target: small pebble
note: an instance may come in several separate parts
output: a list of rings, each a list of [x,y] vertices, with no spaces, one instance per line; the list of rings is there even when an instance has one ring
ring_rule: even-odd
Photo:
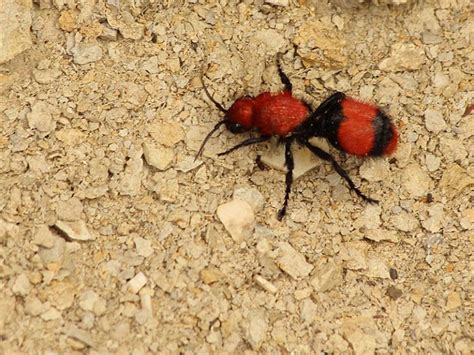
[[[202,270],[201,269],[200,276],[202,281],[207,284],[211,284],[220,280],[223,276],[222,272],[217,269],[217,268],[213,266],[210,266],[206,268]]]
[[[49,321],[56,320],[61,318],[61,314],[58,310],[53,307],[51,307],[45,312],[40,315],[41,319],[42,319],[45,321]]]
[[[84,241],[88,241],[95,240],[95,236],[90,233],[84,221],[70,222],[58,220],[55,225],[66,237],[73,240]]]
[[[175,158],[174,150],[170,148],[164,147],[159,147],[152,144],[146,141],[143,145],[143,151],[146,162],[150,165],[162,171],[166,170],[170,167],[173,162]]]
[[[83,211],[83,206],[81,201],[77,197],[73,197],[66,201],[59,201],[56,208],[56,212],[58,219],[65,221],[78,221],[81,219]]]
[[[141,272],[137,274],[127,283],[129,290],[136,294],[137,293],[139,292],[142,287],[144,287],[147,282],[147,279],[145,275]]]
[[[439,111],[431,109],[427,109],[424,113],[425,121],[425,125],[428,131],[432,132],[436,134],[437,134],[447,128],[447,126],[442,113]]]
[[[445,310],[448,311],[454,310],[462,305],[462,301],[460,296],[458,292],[453,291],[448,294],[446,302]]]
[[[47,248],[51,248],[54,246],[56,238],[57,238],[51,231],[47,225],[42,225],[38,227],[37,226],[32,242],[37,245]]]
[[[248,325],[247,330],[247,337],[249,342],[253,349],[257,351],[259,350],[267,335],[268,323],[265,317],[264,310],[254,310],[249,313]]]
[[[401,297],[402,295],[403,294],[401,290],[393,286],[389,286],[391,287],[388,287],[387,292],[388,296],[394,300],[395,300]]]
[[[82,65],[99,61],[102,57],[102,48],[97,44],[91,44],[77,43],[71,50],[73,55],[73,59],[76,64]]]
[[[421,197],[427,193],[431,185],[431,178],[417,163],[413,163],[404,168],[402,175],[402,186],[411,196],[416,197]]]
[[[389,271],[390,276],[392,280],[394,280],[398,279],[398,271],[396,269],[392,268],[390,268]]]
[[[150,241],[140,237],[135,237],[134,240],[135,245],[137,252],[137,254],[143,256],[143,257],[147,257],[151,256],[154,252],[154,250]]]
[[[255,188],[248,186],[241,186],[234,189],[233,195],[233,199],[237,200],[241,200],[247,202],[251,206],[254,211],[258,211],[262,209],[264,205],[265,201],[264,196],[260,192],[260,191]]]
[[[217,209],[217,216],[231,236],[235,242],[239,243],[251,237],[253,233],[255,225],[255,220],[254,213],[250,205],[246,202],[239,200],[233,200],[229,202],[221,205]]]
[[[261,286],[262,288],[271,293],[274,294],[278,291],[277,287],[274,285],[272,283],[261,276],[260,275],[256,275],[254,278],[257,284]]]
[[[278,265],[283,271],[289,275],[294,279],[302,278],[308,275],[312,271],[314,267],[306,261],[305,257],[300,253],[293,248],[289,243],[285,242],[279,243],[279,248]]]
[[[158,143],[163,145],[167,147],[173,147],[184,138],[184,132],[180,123],[175,121],[168,122],[159,122],[152,124],[147,128],[148,132],[153,139]]]
[[[46,136],[54,130],[56,126],[56,124],[52,116],[52,110],[50,104],[44,101],[38,101],[31,106],[31,112],[27,113],[27,117],[28,123],[30,128],[37,130],[42,136]]]
[[[317,268],[314,272],[314,276],[311,281],[311,284],[316,292],[325,292],[330,290],[343,283],[343,270],[342,266],[337,264],[333,261],[328,261],[327,263]]]
[[[276,6],[282,6],[284,7],[289,5],[289,0],[265,0],[265,4],[266,3]]]
[[[22,273],[16,279],[13,285],[12,290],[16,295],[23,296],[27,296],[29,293],[31,289],[31,284],[26,274]]]
[[[314,156],[309,149],[304,148],[296,146],[293,149],[294,165],[293,176],[294,180],[298,179],[299,177],[303,175],[307,172],[320,165],[321,161]],[[277,146],[272,146],[269,151],[268,151],[261,156],[261,162],[270,167],[281,171],[286,173],[286,168],[284,154],[284,150],[283,146],[279,145]]]

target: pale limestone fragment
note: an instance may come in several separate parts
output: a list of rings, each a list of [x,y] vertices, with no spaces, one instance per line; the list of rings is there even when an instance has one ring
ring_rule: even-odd
[[[253,233],[255,225],[255,219],[253,211],[250,205],[246,202],[239,200],[233,200],[229,202],[221,205],[217,209],[217,215],[232,238],[235,242],[239,243],[249,238]]]
[[[131,278],[127,284],[130,291],[134,293],[138,293],[142,287],[144,287],[147,282],[147,279],[145,275],[141,272],[137,273],[132,279]]]
[[[279,248],[278,265],[283,271],[289,275],[294,279],[297,279],[305,277],[312,271],[313,265],[309,264],[306,260],[304,256],[293,248],[289,243],[285,242],[279,243]]]
[[[259,275],[256,275],[254,278],[255,282],[259,285],[264,289],[269,292],[273,294],[277,292],[278,290],[276,286],[266,279]]]
[[[73,240],[84,241],[88,241],[95,240],[95,236],[91,233],[89,231],[85,222],[81,220],[72,222],[70,221],[66,221],[58,220],[54,225],[61,231],[69,238]]]

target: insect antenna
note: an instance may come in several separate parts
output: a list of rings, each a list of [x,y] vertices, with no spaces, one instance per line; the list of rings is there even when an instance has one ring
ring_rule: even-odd
[[[208,133],[200,147],[195,157],[195,162],[202,153],[205,145],[214,132],[218,130],[219,127],[223,124],[227,122],[227,120],[225,119],[216,124],[212,130]]]
[[[200,79],[205,92],[210,101],[212,101],[217,108],[224,113],[227,113],[227,110],[218,102],[212,97],[207,88],[205,84],[204,83],[203,76],[201,75]]]
[[[223,124],[227,122],[227,119],[224,119],[216,124],[212,130],[208,133],[203,142],[195,157],[195,161],[202,153],[205,145],[214,132]],[[212,97],[207,88],[204,82],[204,79],[202,74],[200,78],[200,79],[205,92],[210,101],[214,103],[214,104],[218,109],[224,113],[227,113],[227,110],[218,102]]]

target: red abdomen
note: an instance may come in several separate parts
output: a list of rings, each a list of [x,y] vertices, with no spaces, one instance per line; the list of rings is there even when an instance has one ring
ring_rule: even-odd
[[[293,97],[290,92],[286,91],[282,93],[273,94],[266,92],[255,97],[254,101],[253,124],[264,135],[272,135],[285,136],[292,131],[304,121],[305,121],[309,114],[309,109],[303,102]]]
[[[375,156],[390,154],[395,151],[398,139],[398,134],[396,129],[387,116],[374,105],[358,101],[349,97],[345,97],[341,103],[341,107],[342,119],[337,130],[337,142],[340,148],[347,153],[362,156],[370,155]]]

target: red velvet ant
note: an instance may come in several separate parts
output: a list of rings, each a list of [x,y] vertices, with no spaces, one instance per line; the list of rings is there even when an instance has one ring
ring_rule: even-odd
[[[258,137],[249,138],[226,151],[217,155],[222,156],[242,147],[269,140],[273,136],[278,136],[280,140],[285,146],[285,164],[287,168],[285,197],[283,205],[278,214],[279,221],[285,215],[293,178],[294,163],[291,146],[294,141],[307,147],[318,157],[331,163],[336,172],[348,183],[350,189],[367,202],[377,203],[378,201],[368,197],[359,190],[349,176],[330,154],[309,142],[310,137],[324,137],[336,148],[347,153],[360,156],[378,156],[392,154],[397,147],[398,136],[396,128],[387,116],[375,105],[358,101],[340,92],[336,92],[323,101],[313,113],[308,104],[292,95],[292,84],[281,68],[278,61],[278,72],[285,89],[281,92],[274,94],[265,92],[255,97],[245,96],[236,100],[228,110],[224,109],[210,94],[201,78],[205,93],[218,109],[224,113],[225,117],[208,133],[196,155],[196,159],[200,156],[206,143],[213,133],[223,124],[233,133],[240,133],[256,129],[262,134]]]

